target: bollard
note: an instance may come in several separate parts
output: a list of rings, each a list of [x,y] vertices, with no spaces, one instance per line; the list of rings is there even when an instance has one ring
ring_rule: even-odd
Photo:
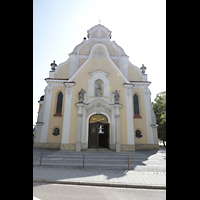
[[[83,153],[83,169],[84,167],[84,161],[85,157]]]
[[[42,153],[41,151],[40,160],[40,165],[41,167],[42,157]]]
[[[129,156],[128,154],[128,172],[130,168]]]

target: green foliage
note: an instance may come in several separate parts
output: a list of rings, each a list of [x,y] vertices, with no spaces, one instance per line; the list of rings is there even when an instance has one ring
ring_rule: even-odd
[[[156,116],[158,127],[158,138],[162,140],[163,140],[163,144],[165,140],[166,142],[166,91],[162,92],[161,92],[157,94],[155,100],[154,98],[154,102],[152,102],[154,112]]]

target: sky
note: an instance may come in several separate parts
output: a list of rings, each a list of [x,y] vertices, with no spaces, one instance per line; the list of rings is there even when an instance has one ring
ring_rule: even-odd
[[[51,67],[50,65],[54,59],[57,65],[68,60],[68,54],[72,52],[75,46],[81,43],[84,37],[87,37],[87,30],[96,25],[100,23],[109,29],[112,33],[111,41],[115,40],[117,44],[123,48],[125,52],[129,57],[130,62],[140,68],[144,64],[147,68],[145,73],[148,75],[148,80],[152,84],[148,87],[151,91],[151,101],[153,101],[158,93],[166,90],[166,0],[72,0],[33,0],[33,124],[36,124],[39,105],[38,102],[41,96],[44,95],[44,90],[47,85],[45,78],[48,78]]]

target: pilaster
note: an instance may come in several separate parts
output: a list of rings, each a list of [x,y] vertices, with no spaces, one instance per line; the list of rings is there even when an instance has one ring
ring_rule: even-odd
[[[115,146],[116,152],[120,152],[121,150],[121,146],[120,131],[120,113],[119,109],[121,106],[120,104],[116,104],[114,105],[115,109],[115,133],[116,141]]]
[[[83,127],[82,129],[83,119],[83,105],[85,104],[81,103],[77,103],[76,106],[78,106],[78,116],[77,125],[77,129],[76,144],[76,151],[81,151],[81,143],[82,145],[81,140],[82,133]]]
[[[65,101],[64,104],[65,104],[64,109],[63,121],[63,125],[62,132],[63,130],[61,144],[66,144],[70,143],[69,142],[70,123],[71,117],[70,119],[71,113],[71,105],[72,91],[74,83],[70,83],[72,82],[68,83],[65,83],[66,91]],[[61,149],[62,149],[62,145],[61,145]]]
[[[152,122],[151,111],[151,106],[152,106],[151,104],[150,91],[148,87],[146,86],[142,89],[144,89],[144,96],[145,110],[146,120],[147,134],[148,144],[153,144],[154,142],[153,131],[151,126]]]
[[[131,144],[131,145],[135,143],[134,140],[134,131],[133,114],[133,100],[132,89],[133,85],[131,84],[124,84],[125,88],[126,100],[126,108],[127,124],[127,144]]]
[[[51,103],[52,93],[53,84],[51,83],[49,83],[45,89],[44,104],[43,102],[44,109],[43,120],[42,122],[44,123],[42,127],[41,134],[40,143],[45,143],[47,139],[48,129],[49,120],[50,110]]]

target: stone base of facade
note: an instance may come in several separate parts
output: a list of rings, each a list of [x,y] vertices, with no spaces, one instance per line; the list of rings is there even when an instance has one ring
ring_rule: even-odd
[[[58,149],[72,151],[76,151],[76,144],[68,144],[52,143],[36,143],[35,141],[34,146],[36,148],[41,148]],[[137,144],[131,145],[125,144],[121,144],[121,151],[134,151],[140,149],[159,149],[159,145],[157,144]],[[87,148],[88,147],[84,146],[86,148],[81,148],[81,150],[86,150]],[[113,144],[113,148],[110,148],[114,150],[114,146]]]
[[[121,151],[135,151],[135,145],[133,144],[134,145],[126,144],[121,144]]]
[[[62,150],[75,151],[76,149],[76,144],[61,144],[60,147],[61,151]]]
[[[56,149],[60,149],[60,143],[38,143],[34,142],[34,147],[37,148],[45,148]]]
[[[135,144],[135,148],[136,150],[141,149],[159,149],[159,145],[157,144]]]

